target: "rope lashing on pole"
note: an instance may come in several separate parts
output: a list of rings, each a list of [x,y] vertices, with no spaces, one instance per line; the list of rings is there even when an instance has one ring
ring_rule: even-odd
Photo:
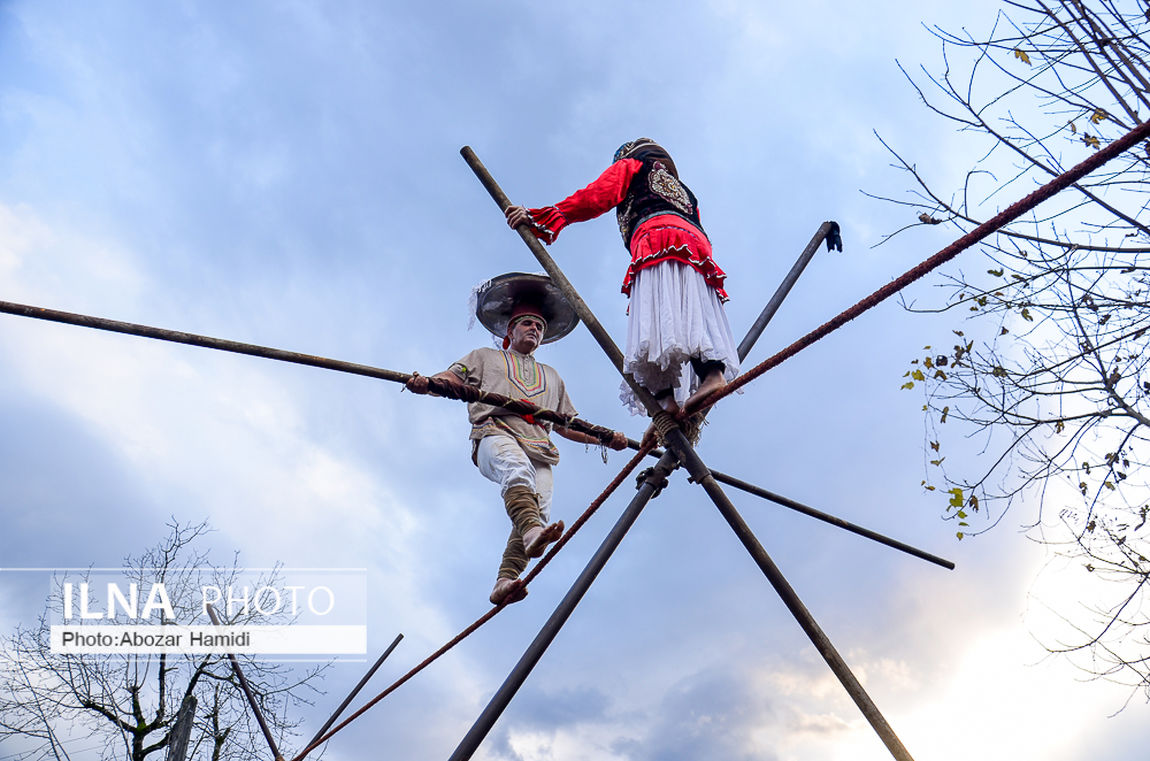
[[[1003,210],[907,272],[896,278],[785,348],[682,411],[683,416],[707,407],[736,391],[780,364],[879,304],[1037,206],[1105,164],[1150,137],[1150,120],[1141,124],[1083,161]]]
[[[14,315],[224,351],[331,370],[404,384],[415,375],[392,370],[218,338],[5,301],[0,301],[0,312]],[[453,385],[433,377],[428,377],[429,390],[438,395],[466,402],[480,402],[503,408],[520,415],[529,415],[591,436],[604,445],[611,441],[614,431],[579,418],[536,406],[530,402],[483,391],[463,384]]]
[[[485,624],[511,603],[504,601],[491,609],[412,669],[394,682],[331,730],[315,739],[291,760],[302,761],[310,752],[326,742],[348,725]],[[563,535],[522,579],[522,583],[526,588],[546,566],[605,502],[617,488],[645,458],[654,442],[647,442],[642,447]]]

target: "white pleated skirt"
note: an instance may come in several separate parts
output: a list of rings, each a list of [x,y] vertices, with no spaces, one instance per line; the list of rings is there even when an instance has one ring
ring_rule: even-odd
[[[738,375],[739,367],[737,351],[722,303],[714,289],[708,286],[700,273],[690,266],[677,260],[665,260],[637,272],[631,293],[624,368],[642,386],[653,393],[673,387],[675,400],[682,406],[700,382],[690,363],[692,356],[704,361],[717,360],[724,363],[724,378],[729,381]],[[633,414],[647,415],[646,411],[625,383],[621,385],[620,399]]]

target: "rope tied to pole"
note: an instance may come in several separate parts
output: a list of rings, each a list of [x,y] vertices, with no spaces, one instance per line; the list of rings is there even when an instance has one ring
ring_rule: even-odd
[[[671,431],[680,425],[668,411],[660,411],[652,417],[652,422],[661,437],[666,437]]]

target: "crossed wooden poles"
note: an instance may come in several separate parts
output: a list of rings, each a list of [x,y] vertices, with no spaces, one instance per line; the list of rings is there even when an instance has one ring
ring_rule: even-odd
[[[677,422],[629,375],[623,372],[623,355],[547,251],[524,224],[517,231],[541,265],[575,309],[609,359],[650,414],[669,449],[642,482],[637,493],[590,561],[448,760],[455,761],[470,759],[494,724],[533,669],[633,523],[668,474],[681,464],[693,480],[703,487],[709,497],[895,759],[913,761],[911,755],[761,544],[682,432]],[[471,148],[465,146],[460,153],[502,211],[512,204]],[[765,323],[761,318],[738,349],[743,360]]]
[[[635,497],[561,603],[457,749],[451,759],[470,758],[641,511],[672,470],[681,465],[700,483],[895,758],[911,760],[908,752],[718,485],[719,474],[709,470],[696,454],[677,425],[631,377],[623,376],[649,412],[671,451],[661,455],[658,465],[646,474]],[[901,290],[1122,153],[1150,138],[1150,121],[1146,121],[962,236],[951,244],[735,380],[727,391],[740,387]],[[192,334],[0,301],[0,312],[176,342],[319,367],[403,383],[410,375],[373,367]],[[617,369],[622,372],[622,355],[554,262],[530,232],[520,228],[521,237],[567,296]],[[749,492],[951,569],[954,564],[755,487]],[[744,357],[821,240],[818,233],[739,348],[740,359]],[[502,210],[510,203],[470,148],[460,151]],[[339,708],[328,724],[342,711],[382,661],[386,652]],[[702,401],[705,406],[720,397],[718,391]],[[280,757],[273,740],[267,737],[274,756]],[[747,488],[745,482],[729,479],[738,488]],[[318,734],[309,750],[336,730],[321,738]],[[259,710],[253,700],[252,709],[260,719]],[[829,232],[819,228],[824,238]]]
[[[470,758],[574,609],[644,507],[665,482],[667,476],[682,464],[705,490],[896,759],[912,759],[876,707],[719,486],[721,482],[951,570],[953,562],[728,475],[707,469],[674,422],[630,376],[624,376],[659,426],[670,451],[651,451],[661,459],[643,475],[638,492],[500,689],[450,759]],[[10,302],[0,301],[0,312],[316,367],[401,383],[412,376],[392,370],[194,334]],[[618,371],[622,372],[622,354],[534,235],[521,228],[520,235],[573,305]],[[828,221],[821,226],[739,346],[738,355],[743,360],[821,243],[837,238],[837,224]],[[469,147],[461,152],[501,208],[510,203]],[[313,747],[398,643],[398,638],[352,691],[308,746]],[[248,699],[275,759],[282,758],[250,693]],[[578,419],[563,423],[593,435],[610,431]],[[522,402],[492,397],[484,401],[510,408]],[[244,681],[237,661],[231,659],[238,678]],[[631,447],[638,450],[639,444],[631,440]]]
[[[880,713],[718,485],[718,481],[948,569],[955,567],[952,562],[874,531],[706,467],[677,428],[646,391],[627,378],[643,403],[657,411],[658,419],[667,429],[664,435],[671,452],[651,451],[659,462],[644,474],[639,490],[568,593],[451,758],[469,759],[507,705],[646,505],[666,481],[666,477],[683,463],[695,482],[701,483],[755,560],[896,758],[911,758]],[[405,383],[412,375],[392,370],[218,338],[0,300],[0,313],[32,318],[305,365],[399,383]],[[573,305],[620,372],[623,355],[535,237],[521,228],[520,234]],[[737,349],[743,360],[821,243],[830,237],[837,237],[837,224],[823,223]],[[503,209],[509,202],[472,152],[466,147],[462,154]],[[313,747],[398,643],[398,638],[352,691],[308,746]],[[257,703],[246,695],[275,759],[282,757],[263,720]],[[563,422],[591,434],[609,430],[579,420]],[[493,398],[484,401],[511,408],[519,401]],[[233,657],[232,665],[242,680],[239,664]],[[630,441],[631,448],[638,449],[639,443]]]

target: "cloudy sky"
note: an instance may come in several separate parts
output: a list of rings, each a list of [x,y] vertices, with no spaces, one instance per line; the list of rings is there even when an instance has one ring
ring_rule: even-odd
[[[912,222],[905,210],[868,199],[860,190],[899,196],[906,188],[874,132],[945,184],[974,158],[968,146],[923,109],[895,66],[939,65],[939,46],[922,24],[987,29],[995,3],[830,2],[582,3],[75,3],[0,1],[0,299],[223,337],[405,371],[435,372],[489,338],[466,324],[470,288],[498,272],[539,269],[457,154],[470,144],[516,202],[550,204],[598,175],[619,143],[644,134],[665,144],[700,201],[719,264],[729,273],[729,321],[741,337],[822,220],[841,223],[846,252],[818,255],[750,358],[759,361],[949,242],[945,229],[923,227],[874,249],[883,234]],[[160,540],[171,517],[214,525],[208,548],[221,559],[238,550],[247,566],[367,567],[370,651],[378,654],[401,631],[406,639],[371,686],[380,689],[483,613],[507,527],[496,489],[469,464],[465,412],[456,402],[403,395],[393,383],[5,316],[0,318],[0,566],[108,566]],[[1116,717],[1128,694],[1043,657],[1044,609],[1078,581],[1020,533],[1021,514],[984,536],[958,543],[937,496],[925,493],[921,397],[898,389],[909,361],[956,326],[913,316],[888,303],[791,360],[715,410],[698,451],[711,466],[955,560],[948,572],[733,491],[731,497],[916,759],[1143,759],[1146,707],[1137,701]],[[477,759],[884,759],[886,751],[699,488],[679,474],[646,511],[477,754]],[[327,759],[448,757],[631,497],[625,486],[514,606],[331,742]],[[568,229],[551,251],[611,334],[622,337],[627,301],[619,292],[626,256],[610,218]],[[645,426],[620,408],[614,370],[584,330],[539,352],[562,373],[583,417],[640,436]],[[554,513],[571,522],[626,460],[562,441]],[[10,575],[0,577],[3,630],[34,621],[44,603]],[[329,672],[329,695],[306,717],[309,736],[365,668],[343,663]],[[929,299],[929,281],[908,296]]]

